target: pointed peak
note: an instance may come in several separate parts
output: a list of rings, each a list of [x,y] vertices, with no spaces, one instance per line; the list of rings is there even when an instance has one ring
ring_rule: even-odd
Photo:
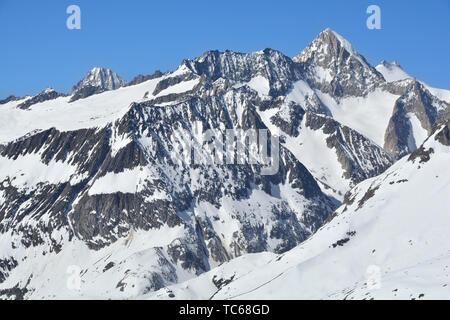
[[[293,59],[297,62],[304,62],[310,59],[317,53],[321,53],[327,55],[331,55],[335,56],[339,55],[341,51],[345,51],[351,56],[358,60],[361,64],[368,67],[368,63],[366,61],[356,50],[350,42],[334,30],[327,28],[320,33],[306,48],[295,57]]]

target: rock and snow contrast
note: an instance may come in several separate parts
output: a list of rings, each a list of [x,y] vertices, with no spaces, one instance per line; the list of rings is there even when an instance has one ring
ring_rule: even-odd
[[[449,298],[449,191],[450,91],[431,87],[407,74],[398,63],[383,62],[375,68],[343,37],[328,28],[293,59],[271,48],[251,53],[208,51],[198,58],[184,60],[176,71],[136,77],[129,84],[109,69],[93,68],[68,96],[48,88],[36,96],[10,97],[0,101],[0,297],[8,299],[111,299],[262,299],[366,299],[391,298],[404,299]],[[280,142],[276,173],[264,174],[264,165],[257,163],[216,163],[206,161],[217,154],[201,153],[202,164],[181,156],[193,144],[205,146],[204,136],[197,125],[225,136],[229,129],[240,131],[260,130]],[[249,147],[245,152],[248,158],[258,158],[259,152]]]

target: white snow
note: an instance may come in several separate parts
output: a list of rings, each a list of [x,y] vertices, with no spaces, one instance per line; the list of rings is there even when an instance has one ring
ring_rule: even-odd
[[[395,62],[391,63],[383,62],[376,66],[376,70],[381,73],[387,82],[391,82],[408,79],[411,79],[412,77],[404,71],[398,63]]]
[[[63,162],[53,160],[48,164],[43,163],[39,154],[34,153],[20,156],[15,159],[3,157],[0,157],[0,181],[3,181],[3,186],[12,185],[20,190],[27,190],[35,188],[40,183],[47,183],[56,184],[68,181],[72,175],[76,172],[77,167],[71,165]]]
[[[327,31],[331,31],[334,34],[341,44],[345,49],[348,52],[354,57],[364,66],[368,67],[368,65],[366,64],[361,56],[349,41],[347,40],[342,36],[333,30],[329,29],[325,30]]]
[[[328,148],[326,140],[327,136],[320,130],[312,130],[306,126],[305,121],[306,117],[302,120],[300,135],[297,137],[286,137],[286,142],[285,146],[294,154],[296,158],[304,164],[317,180],[334,189],[338,193],[333,195],[342,201],[344,193],[349,189],[349,180],[344,178],[344,172],[342,167],[338,160],[336,150]]]
[[[151,182],[153,177],[157,177],[155,174],[154,176],[148,167],[136,167],[132,169],[127,169],[119,173],[109,172],[105,175],[96,179],[93,184],[89,190],[89,195],[104,194],[112,194],[117,192],[134,194],[143,190],[147,182]]]
[[[375,68],[383,75],[387,82],[392,82],[414,78],[404,71],[400,65],[396,62],[389,63],[385,62],[382,62]],[[435,96],[439,99],[448,103],[450,103],[450,90],[434,88],[428,85],[422,81],[418,81],[425,86],[427,90],[429,90],[431,94]]]
[[[434,88],[422,82],[421,82],[430,92],[432,94],[437,97],[437,98],[450,104],[450,90]]]
[[[9,288],[18,283],[25,285],[31,274],[31,284],[36,290],[30,294],[30,299],[104,299],[108,297],[115,299],[124,299],[141,295],[145,292],[151,272],[160,272],[165,266],[160,266],[161,254],[164,260],[164,254],[162,248],[170,244],[176,238],[183,237],[185,230],[182,226],[169,228],[166,224],[157,229],[146,231],[137,231],[131,230],[128,237],[120,239],[113,244],[98,251],[89,249],[82,241],[76,239],[68,243],[65,235],[56,232],[52,235],[57,239],[64,239],[65,245],[59,253],[49,252],[44,256],[42,252],[46,248],[41,246],[26,248],[20,245],[15,249],[10,248],[0,254],[0,258],[14,255],[21,259],[25,256],[28,262],[19,264],[4,283],[0,284],[0,288]],[[184,270],[181,266],[175,266],[180,282],[191,278],[195,275]],[[6,234],[0,235],[1,243],[10,243],[18,240],[13,236]],[[116,288],[120,282],[126,285],[123,291]],[[115,264],[110,270],[104,271],[109,262]]]

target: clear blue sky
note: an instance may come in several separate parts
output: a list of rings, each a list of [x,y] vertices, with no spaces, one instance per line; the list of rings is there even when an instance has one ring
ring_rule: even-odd
[[[160,1],[128,0],[42,0],[38,1],[0,0],[0,98],[12,95],[35,94],[49,86],[65,93],[95,65],[110,68],[129,81],[138,73],[149,74],[158,69],[163,71],[175,69],[183,58],[193,58],[210,49],[229,49],[244,52],[254,51],[269,47],[279,50],[291,57],[300,51],[322,30],[329,27],[346,37],[374,66],[383,60],[398,60],[407,72],[433,86],[450,89],[450,0],[408,1],[404,0],[382,1],[272,0],[221,0]],[[366,28],[366,9],[371,3],[381,7],[382,30],[370,30]],[[79,5],[81,9],[82,30],[68,30],[66,26],[66,8],[72,4]]]

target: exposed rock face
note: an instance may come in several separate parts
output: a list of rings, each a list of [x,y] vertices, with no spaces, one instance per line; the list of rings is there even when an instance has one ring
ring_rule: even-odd
[[[147,290],[155,290],[178,279],[177,266],[197,275],[218,264],[243,254],[265,251],[284,252],[303,241],[322,224],[335,207],[334,203],[322,193],[312,175],[289,151],[281,146],[279,171],[273,175],[261,175],[261,165],[193,164],[178,156],[187,139],[199,139],[192,123],[201,122],[204,128],[213,128],[225,135],[225,129],[266,129],[256,110],[261,100],[255,92],[247,87],[222,91],[216,87],[198,86],[196,91],[169,106],[159,107],[152,101],[133,105],[122,118],[103,128],[61,132],[55,129],[46,130],[3,146],[1,158],[11,160],[26,157],[50,167],[58,164],[74,169],[72,174],[55,182],[42,182],[24,187],[16,184],[12,176],[1,183],[0,190],[5,200],[0,206],[0,232],[14,237],[18,242],[13,245],[28,248],[46,247],[50,254],[59,253],[70,239],[79,239],[95,250],[102,250],[127,237],[135,230],[150,231],[163,228],[184,230],[182,234],[161,247],[158,259],[161,269],[154,271],[148,281]],[[120,179],[132,171],[130,178],[136,181],[132,189],[126,189]],[[111,191],[107,181],[114,175],[118,179]],[[118,282],[118,290],[125,290],[125,281]],[[111,272],[116,267],[109,265],[105,272]],[[286,195],[280,189],[291,190]],[[42,175],[38,180],[46,181]]]
[[[357,96],[363,96],[375,88],[384,81],[383,76],[365,60],[363,56],[356,52],[350,43],[331,29],[327,29],[321,33],[313,42],[292,60],[299,63],[303,72],[311,86],[329,94],[334,97]]]
[[[86,75],[78,84],[73,87],[72,92],[76,91],[83,87],[88,86],[100,87],[106,90],[113,90],[125,85],[126,81],[119,76],[114,72],[109,69],[107,69],[96,67],[89,71]]]

